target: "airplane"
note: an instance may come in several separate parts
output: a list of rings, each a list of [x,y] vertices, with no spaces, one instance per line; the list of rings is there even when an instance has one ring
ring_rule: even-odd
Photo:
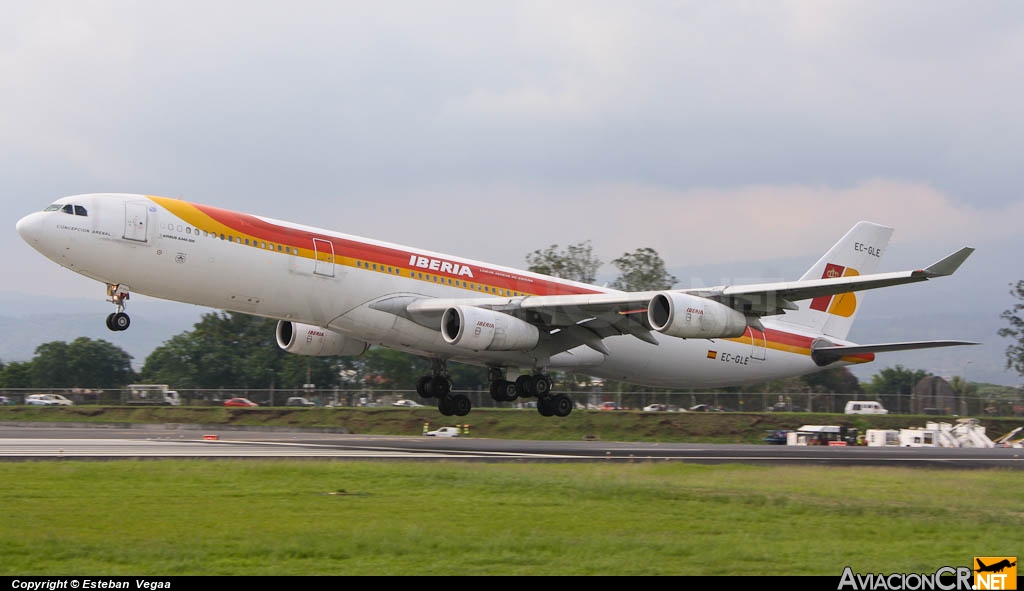
[[[182,200],[143,194],[108,193],[67,196],[17,221],[16,230],[29,245],[59,265],[105,284],[114,310],[105,320],[110,331],[123,331],[131,324],[125,309],[131,293],[276,319],[276,342],[285,352],[317,356],[357,356],[375,344],[428,358],[432,370],[416,381],[419,396],[436,399],[439,412],[447,417],[468,415],[472,406],[467,395],[452,392],[447,366],[449,361],[489,367],[490,395],[496,402],[536,396],[540,415],[567,417],[575,406],[568,394],[552,392],[549,371],[560,370],[653,387],[674,388],[718,387],[766,381],[870,361],[880,352],[978,344],[955,340],[859,344],[846,340],[865,290],[924,281],[953,274],[975,249],[966,246],[922,270],[875,273],[894,229],[870,222],[858,222],[798,280],[758,284],[627,292]]]
[[[1016,561],[1011,562],[1010,560],[1006,559],[996,562],[990,565],[986,565],[979,559],[975,559],[978,564],[977,572],[1000,572],[1006,568],[1016,566]]]

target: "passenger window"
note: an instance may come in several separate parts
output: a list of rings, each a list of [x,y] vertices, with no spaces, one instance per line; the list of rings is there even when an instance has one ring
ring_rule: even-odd
[[[185,230],[186,234],[191,234],[191,227],[186,227]]]

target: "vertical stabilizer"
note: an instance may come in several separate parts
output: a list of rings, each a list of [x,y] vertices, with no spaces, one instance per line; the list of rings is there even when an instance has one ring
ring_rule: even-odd
[[[887,248],[893,228],[863,221],[858,223],[850,230],[820,259],[799,280],[810,280],[834,277],[864,275],[876,272],[881,257]],[[845,340],[850,330],[857,310],[865,296],[865,291],[820,297],[799,303],[800,310],[788,312],[778,319],[783,322],[809,328],[824,335]]]

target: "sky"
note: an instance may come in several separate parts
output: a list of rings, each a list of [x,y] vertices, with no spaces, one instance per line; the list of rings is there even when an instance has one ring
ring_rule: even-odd
[[[1024,4],[1016,1],[604,1],[230,1],[176,2],[7,0],[0,26],[0,215],[3,276],[16,278],[8,292],[102,299],[104,288],[57,267],[24,245],[14,230],[16,220],[61,196],[93,192],[134,192],[176,197],[520,268],[531,250],[589,240],[604,262],[643,246],[657,250],[685,288],[751,278],[794,279],[859,219],[896,227],[886,271],[926,265],[966,244],[979,250],[940,290],[910,289],[900,302],[916,313],[932,304],[993,319],[1014,303],[1007,286],[1024,277],[1021,261],[1024,171]]]

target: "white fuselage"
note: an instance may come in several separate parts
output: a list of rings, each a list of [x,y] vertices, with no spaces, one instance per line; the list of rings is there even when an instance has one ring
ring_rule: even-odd
[[[513,351],[469,352],[445,342],[439,327],[428,327],[388,310],[387,300],[435,298],[526,298],[539,295],[605,293],[611,290],[471,260],[182,201],[144,195],[104,194],[63,197],[46,211],[31,214],[20,221],[17,229],[31,246],[59,264],[95,280],[154,297],[324,327],[364,342],[431,357],[495,367],[570,369],[598,377],[660,387],[711,387],[763,381],[820,370],[810,357],[810,344],[817,335],[765,318],[765,332],[753,331],[735,339],[684,339],[655,334],[658,346],[628,335],[604,338],[607,355],[585,346],[552,355]],[[837,363],[869,361],[870,356]]]

